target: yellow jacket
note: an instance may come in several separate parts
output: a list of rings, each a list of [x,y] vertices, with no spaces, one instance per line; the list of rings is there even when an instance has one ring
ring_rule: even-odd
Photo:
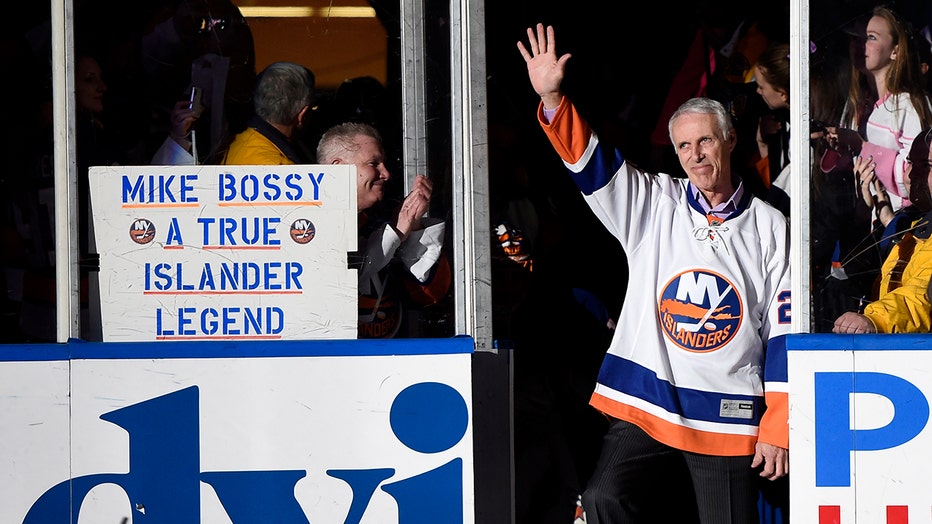
[[[250,127],[237,135],[231,144],[224,160],[224,164],[231,165],[290,165],[295,164],[271,140],[254,128]]]
[[[929,219],[932,214],[928,214],[917,222],[916,230],[905,234],[903,238],[893,249],[886,259],[881,269],[882,278],[880,283],[879,298],[865,307],[864,313],[873,323],[879,333],[929,333],[932,322],[932,304],[928,295],[929,282],[932,275],[932,242],[929,237],[930,224]]]

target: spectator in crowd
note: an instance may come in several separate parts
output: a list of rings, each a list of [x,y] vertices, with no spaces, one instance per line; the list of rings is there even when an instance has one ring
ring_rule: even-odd
[[[165,5],[155,13],[139,43],[142,72],[148,80],[145,87],[152,108],[153,122],[150,138],[160,141],[149,144],[151,149],[158,148],[153,164],[219,164],[236,134],[244,130],[253,111],[252,96],[256,78],[254,39],[246,18],[231,0],[185,0]],[[187,123],[183,135],[177,129],[179,113],[188,110],[193,87],[197,90],[195,109],[197,118]],[[197,158],[192,155],[192,148],[196,148]],[[183,102],[177,98],[183,92]],[[184,102],[184,109],[177,107]]]
[[[851,77],[846,104],[838,126],[828,125],[823,139],[827,148],[819,159],[819,168],[831,182],[825,185],[842,194],[835,200],[841,207],[829,211],[836,222],[828,227],[819,226],[820,231],[835,231],[838,239],[829,245],[830,238],[818,239],[828,248],[834,248],[830,265],[814,259],[814,267],[829,268],[823,288],[827,291],[820,316],[819,328],[832,329],[833,321],[842,313],[854,309],[869,296],[884,259],[873,239],[870,202],[862,199],[858,183],[853,174],[852,160],[859,156],[876,164],[874,172],[889,196],[892,212],[909,205],[902,179],[911,143],[920,130],[932,124],[932,112],[919,75],[919,59],[916,35],[907,21],[885,6],[872,8],[866,21],[858,20],[847,30],[856,38],[851,40]]]
[[[789,131],[788,126],[790,102],[789,89],[790,75],[789,44],[779,42],[772,44],[762,53],[754,67],[757,91],[770,111],[765,113],[760,117],[756,139],[759,156],[755,166],[766,191],[766,200],[780,210],[785,216],[789,216],[790,171],[789,154]]]
[[[724,104],[730,113],[739,136],[749,138],[755,134],[758,118],[766,109],[754,92],[753,67],[759,56],[773,40],[785,40],[789,12],[785,6],[777,3],[753,5],[745,3],[717,0],[707,1],[703,0],[693,5],[698,26],[684,60],[672,81],[650,137],[653,170],[684,176],[670,146],[667,126],[669,118],[682,102],[692,97],[702,96],[712,98]],[[752,158],[755,149],[753,141],[746,140],[747,144],[740,144],[733,156],[739,163]],[[747,180],[752,190],[763,192],[762,186],[753,179]],[[754,174],[751,168],[739,173],[740,177]],[[736,164],[736,168],[744,169],[744,165]]]
[[[95,57],[89,54],[80,54],[75,61],[76,149],[78,180],[78,194],[80,253],[81,260],[86,262],[91,255],[90,238],[90,204],[88,170],[92,166],[102,166],[119,165],[125,163],[125,155],[120,151],[113,130],[107,126],[101,117],[104,112],[104,95],[107,89],[100,64]]]
[[[75,126],[76,144],[78,229],[79,245],[78,259],[81,282],[81,335],[85,340],[101,340],[97,287],[97,274],[99,270],[99,257],[93,239],[93,217],[91,211],[89,169],[93,166],[105,166],[122,165],[132,161],[129,153],[121,147],[118,131],[107,125],[104,119],[104,97],[107,87],[100,64],[89,51],[78,53],[75,63],[75,87],[76,109]]]
[[[322,136],[316,151],[319,164],[354,164],[357,170],[357,207],[360,252],[350,262],[358,269],[359,291],[359,338],[388,338],[407,335],[405,313],[408,309],[436,304],[447,294],[451,282],[450,268],[442,250],[445,225],[443,221],[427,217],[433,184],[425,175],[416,176],[410,192],[398,206],[385,204],[385,187],[391,176],[386,166],[386,158],[379,132],[370,124],[350,122],[331,127]]]
[[[929,190],[932,183],[932,128],[927,128],[919,134],[912,143],[903,176],[908,188],[907,198],[913,204],[896,212],[905,215],[907,224],[900,227],[890,227],[896,217],[891,214],[886,222],[887,226],[883,241],[889,238],[895,241],[882,267],[878,299],[867,304],[861,311],[844,313],[836,320],[833,332],[838,333],[928,333],[932,324],[932,306],[928,292],[932,270],[932,195]],[[878,192],[874,196],[877,210],[889,212],[889,199],[873,173],[876,164],[867,159],[858,158],[855,163],[855,170],[861,174],[862,185],[875,184]]]
[[[319,117],[315,119],[312,127],[320,129],[318,133],[309,133],[307,139],[316,138],[314,142],[315,147],[324,131],[335,125],[347,122],[358,122],[370,124],[384,136],[394,123],[391,118],[392,101],[388,94],[386,87],[377,78],[370,76],[361,76],[344,79],[333,93],[320,106],[317,111]]]
[[[857,304],[865,289],[869,287],[882,258],[873,250],[864,248],[865,231],[870,229],[870,211],[857,196],[855,176],[852,170],[836,167],[828,173],[822,166],[822,159],[835,154],[824,139],[828,129],[840,121],[847,101],[847,94],[851,86],[852,63],[863,62],[863,46],[860,35],[864,33],[863,28],[857,31],[831,33],[818,41],[816,51],[810,54],[810,139],[811,163],[809,167],[812,209],[819,210],[810,214],[811,228],[812,320],[810,329],[814,332],[830,332],[837,317]]]
[[[280,165],[313,163],[313,154],[303,148],[301,142],[293,140],[296,132],[302,127],[309,116],[314,99],[314,75],[309,69],[291,62],[270,63],[260,75],[253,96],[255,113],[247,129],[237,135],[229,149],[223,163],[239,165]]]
[[[153,156],[151,163],[155,165],[193,165],[198,163],[197,142],[197,133],[195,129],[195,125],[203,113],[202,94],[196,86],[192,86],[188,91],[188,96],[176,102],[170,113],[170,130],[163,143]]]
[[[831,129],[825,138],[846,163],[854,156],[872,157],[877,164],[876,175],[891,195],[891,204],[894,210],[910,203],[902,200],[907,191],[902,178],[910,145],[921,129],[932,125],[932,109],[923,86],[919,63],[918,37],[909,24],[887,7],[879,6],[874,8],[866,27],[866,40],[864,44],[864,69],[853,69],[852,83],[857,85],[863,74],[876,96],[877,104],[868,104],[870,100],[861,89],[849,89],[849,99],[840,126]]]
[[[528,28],[528,47],[518,42],[533,88],[541,98],[537,118],[592,210],[625,248],[632,277],[590,404],[611,419],[600,457],[582,497],[589,524],[616,522],[684,522],[683,518],[710,523],[758,521],[759,477],[775,481],[788,473],[788,420],[784,335],[789,332],[789,241],[786,217],[748,192],[732,171],[731,155],[736,145],[736,132],[722,103],[706,98],[689,99],[673,114],[667,128],[687,179],[648,174],[625,162],[621,152],[600,145],[599,139],[560,89],[569,55],[557,56],[553,27]],[[692,502],[669,504],[671,487],[691,485]],[[669,514],[684,511],[693,517]]]
[[[927,94],[932,94],[932,27],[927,26],[921,34],[918,43],[918,50],[920,66],[920,73],[922,78],[922,82]]]

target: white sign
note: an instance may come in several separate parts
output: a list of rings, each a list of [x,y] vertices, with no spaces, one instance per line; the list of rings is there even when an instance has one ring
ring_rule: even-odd
[[[0,522],[31,524],[148,522],[157,524],[274,522],[375,524],[474,523],[471,366],[472,340],[460,337],[442,340],[267,342],[198,342],[110,344],[90,343],[69,344],[75,355],[64,361],[3,361],[7,349],[0,351],[0,410],[4,440],[0,450]]]
[[[928,479],[932,464],[932,429],[929,425],[932,388],[932,335],[790,335],[787,340],[790,393],[790,491],[793,522],[810,522],[820,524],[932,524],[932,500],[929,496]]]
[[[347,268],[347,252],[357,250],[355,165],[285,165],[281,166],[141,166],[91,167],[89,174],[96,249],[100,256],[100,290],[103,341],[337,339],[354,339],[357,335],[357,272]]]

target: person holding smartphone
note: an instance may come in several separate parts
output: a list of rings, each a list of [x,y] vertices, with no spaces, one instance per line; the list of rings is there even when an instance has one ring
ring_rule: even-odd
[[[174,105],[170,114],[171,124],[169,134],[154,155],[151,161],[153,165],[193,165],[198,163],[197,157],[195,124],[203,113],[202,90],[196,86],[192,86],[187,89],[185,98],[177,101]]]

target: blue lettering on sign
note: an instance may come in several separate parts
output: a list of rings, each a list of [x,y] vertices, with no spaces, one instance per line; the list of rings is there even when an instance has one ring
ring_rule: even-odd
[[[172,217],[171,220],[166,237],[165,246],[170,246],[174,245],[183,247],[184,243],[180,226],[177,217]]]
[[[929,420],[930,410],[929,403],[918,387],[904,379],[893,375],[871,372],[818,372],[814,375],[816,479],[816,486],[841,486],[846,487],[851,485],[851,464],[854,451],[876,451],[894,448],[907,442],[921,433]],[[850,397],[856,393],[875,394],[889,399],[894,407],[894,417],[885,427],[864,430],[852,429]]]
[[[178,175],[176,180],[176,175],[160,175],[138,175],[134,181],[127,175],[122,176],[122,203],[189,203],[198,202],[197,197],[193,195],[194,187],[193,182],[197,182],[198,174],[186,174]]]
[[[390,414],[391,426],[398,439],[410,449],[426,454],[444,451],[459,442],[465,433],[468,420],[466,405],[458,392],[447,385],[436,383],[422,383],[408,387],[395,398]],[[457,458],[433,470],[383,486],[381,490],[392,496],[399,505],[399,524],[461,523],[463,512],[462,459]],[[329,476],[341,479],[351,486],[353,493],[353,502],[344,524],[358,524],[376,487],[394,473],[394,469],[350,470],[331,470],[325,471]]]
[[[263,201],[274,202],[283,200],[293,202],[308,200],[319,201],[320,197],[320,184],[324,174],[307,173],[306,175],[291,173],[283,178],[276,173],[269,173],[261,178],[253,173],[247,173],[238,178],[231,173],[220,173],[218,181],[218,198],[220,202],[232,202],[238,200],[248,202]]]
[[[234,306],[217,309],[209,306],[200,310],[193,307],[177,307],[177,329],[172,328],[174,324],[169,321],[172,312],[156,308],[156,337],[177,336],[222,336],[257,335],[277,335],[283,331],[285,323],[285,313],[280,307],[268,306],[251,308]]]
[[[220,218],[206,217],[198,217],[197,221],[203,228],[202,242],[204,246],[214,245],[225,246],[248,245],[258,245],[269,246],[280,245],[280,239],[276,238],[277,228],[281,221],[281,217],[241,217],[238,222],[236,218],[224,217]]]
[[[303,289],[301,278],[304,272],[304,266],[299,262],[285,262],[271,261],[260,264],[253,262],[228,262],[212,263],[206,262],[198,269],[195,264],[178,262],[171,264],[165,262],[151,263],[147,261],[144,265],[144,291],[250,291],[254,290],[289,291],[298,291]],[[185,279],[184,275],[196,274],[189,280]],[[188,273],[183,272],[184,267],[191,269]],[[215,273],[219,273],[219,279],[215,277]]]
[[[297,482],[307,474],[304,470],[231,471],[201,472],[199,460],[199,395],[197,385],[103,414],[101,418],[126,430],[129,435],[129,472],[92,474],[66,480],[54,486],[39,497],[26,514],[23,524],[69,524],[78,521],[81,505],[90,491],[101,484],[116,484],[124,490],[135,512],[132,521],[139,524],[192,524],[200,522],[200,481],[212,486],[231,521],[240,524],[257,524],[271,522],[310,523],[293,494]],[[400,393],[393,402],[390,413],[392,430],[402,443],[414,451],[427,454],[445,451],[459,442],[466,433],[468,422],[467,407],[461,395],[450,386],[438,383],[413,384]],[[432,470],[382,486],[398,505],[398,524],[461,524],[463,520],[462,458],[457,458]],[[349,470],[327,470],[329,476],[343,480],[351,487],[353,496],[344,524],[359,524],[376,488],[395,473],[393,467]]]

